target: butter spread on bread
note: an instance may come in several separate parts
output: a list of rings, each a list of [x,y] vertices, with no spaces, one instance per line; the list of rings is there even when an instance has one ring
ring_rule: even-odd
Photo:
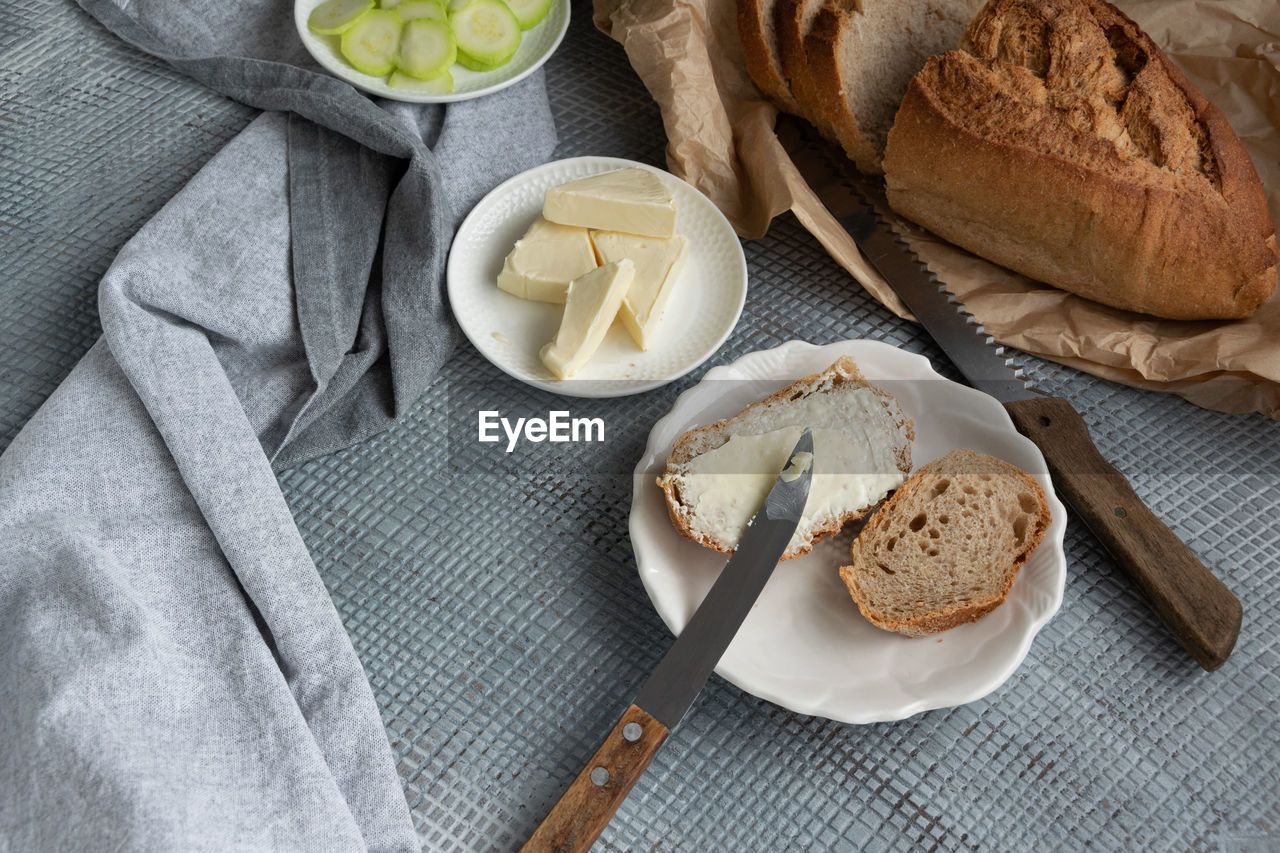
[[[555,339],[543,347],[540,354],[541,360],[557,378],[564,379],[578,372],[595,353],[618,312],[626,292],[634,277],[635,266],[630,260],[624,259],[597,268],[574,280],[568,288],[564,313]]]
[[[818,538],[838,532],[846,522],[863,516],[904,480],[909,468],[913,427],[891,395],[868,384],[851,358],[843,357],[823,372],[801,379],[762,401],[750,405],[732,417],[685,433],[676,443],[658,484],[663,489],[673,524],[684,536],[720,552],[731,553],[782,469],[803,428],[811,428],[814,437],[813,476],[804,514],[782,558],[787,559],[806,553]]]
[[[553,223],[540,216],[507,255],[497,281],[499,288],[518,297],[531,300],[563,304],[569,283],[597,266],[596,254],[587,229]]]
[[[681,234],[668,238],[655,238],[613,231],[592,231],[589,235],[602,264],[626,258],[635,263],[635,277],[619,312],[620,319],[640,350],[648,350],[654,341],[662,318],[676,290],[688,253],[688,240]]]
[[[544,197],[543,217],[561,224],[657,237],[672,237],[675,233],[676,209],[672,193],[664,181],[651,172],[634,166],[578,179],[547,189]]]
[[[910,84],[889,136],[884,162],[889,203],[900,213],[956,244],[1018,272],[1107,305],[1174,319],[1218,319],[1246,317],[1273,292],[1276,282],[1275,231],[1255,169],[1221,111],[1209,102],[1135,23],[1103,0],[991,0],[971,24],[961,49],[931,59]]]
[[[967,449],[959,449],[916,470],[863,528],[851,546],[851,565],[840,568],[841,577],[864,616],[878,627],[911,636],[928,635],[979,619],[1005,601],[1020,568],[1043,539],[1051,517],[1041,486],[1034,478],[1005,461]]]

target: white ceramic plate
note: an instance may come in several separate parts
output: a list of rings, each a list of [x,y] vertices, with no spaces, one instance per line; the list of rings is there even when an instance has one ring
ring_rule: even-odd
[[[670,413],[655,425],[635,474],[630,534],[643,584],[665,624],[678,635],[712,584],[727,558],[684,539],[670,524],[662,492],[654,483],[677,437],[688,429],[726,417],[800,377],[823,370],[843,354],[852,356],[868,379],[893,393],[916,428],[911,460],[916,468],[955,448],[968,447],[1002,458],[1036,476],[1044,489],[1053,515],[1047,536],[1020,571],[1007,602],[979,621],[932,636],[914,639],[877,629],[863,618],[837,575],[837,567],[848,562],[849,534],[820,542],[809,555],[780,564],[715,671],[742,689],[797,712],[855,724],[897,720],[925,710],[962,704],[982,697],[1004,683],[1025,657],[1035,635],[1060,607],[1065,581],[1065,509],[1055,496],[1043,457],[1032,442],[1017,433],[1003,407],[990,396],[940,377],[926,359],[879,342],[856,340],[821,346],[795,341],[711,369],[700,383],[680,395]]]
[[[697,367],[717,350],[735,326],[745,301],[747,282],[746,263],[741,244],[724,215],[697,189],[664,171],[629,160],[603,157],[582,157],[552,162],[519,175],[492,190],[466,217],[453,241],[447,268],[448,292],[452,310],[466,336],[481,354],[507,374],[535,386],[568,396],[611,397],[643,392],[664,385]],[[676,292],[649,351],[640,350],[619,322],[612,325],[596,355],[578,374],[566,380],[556,380],[539,359],[540,348],[556,336],[564,306],[519,299],[497,288],[496,281],[505,257],[541,212],[545,190],[570,180],[632,166],[652,172],[670,186],[677,206],[677,230],[689,239],[689,254]]]
[[[546,18],[533,28],[522,33],[521,43],[511,61],[493,71],[476,73],[456,64],[449,69],[454,79],[454,91],[444,95],[417,94],[389,86],[385,77],[374,77],[355,70],[339,52],[340,36],[322,36],[311,32],[307,25],[309,14],[324,0],[295,0],[295,26],[306,49],[327,71],[364,91],[383,98],[416,103],[440,103],[466,100],[498,91],[523,79],[545,63],[563,39],[569,24],[569,0],[555,0]]]

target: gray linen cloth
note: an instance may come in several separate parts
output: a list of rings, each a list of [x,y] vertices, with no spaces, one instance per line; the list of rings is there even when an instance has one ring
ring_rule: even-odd
[[[441,108],[376,103],[315,70],[301,53],[287,2],[192,4],[171,0],[79,1],[118,35],[233,97],[276,112],[264,113],[227,146],[124,247],[99,286],[102,337],[0,458],[0,849],[406,850],[418,847],[380,716],[366,678],[281,494],[272,469],[330,451],[383,429],[427,387],[455,340],[443,297],[442,268],[455,222],[490,186],[549,157],[556,142],[540,74],[494,96]]]

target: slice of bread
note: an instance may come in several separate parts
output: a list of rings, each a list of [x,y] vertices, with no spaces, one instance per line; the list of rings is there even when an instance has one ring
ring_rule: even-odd
[[[1005,601],[1021,566],[1040,543],[1050,523],[1050,511],[1038,481],[1008,462],[967,449],[957,449],[917,470],[867,523],[851,547],[852,564],[840,568],[840,575],[865,618],[881,628],[917,638],[977,620]]]
[[[869,385],[850,357],[843,357],[821,373],[805,377],[728,418],[687,432],[676,441],[658,485],[663,489],[672,523],[681,535],[722,553],[733,553],[749,520],[762,503],[804,427],[814,432],[814,475],[804,515],[782,559],[789,559],[808,552],[818,538],[838,532],[846,522],[862,517],[904,480],[910,469],[910,444],[914,437],[913,426],[891,394]]]
[[[740,39],[743,47],[747,71],[762,92],[782,110],[792,113],[799,111],[782,65],[778,34],[776,27],[776,8],[779,0],[737,0],[737,21]]]
[[[837,140],[860,170],[869,173],[882,173],[881,160],[894,116],[913,76],[924,66],[929,56],[957,47],[973,15],[982,6],[980,0],[867,0],[853,5],[837,0],[827,0],[815,17],[803,43],[817,111],[833,129]]]
[[[805,48],[805,41],[813,26],[815,18],[827,0],[777,0],[775,11],[775,29],[777,34],[782,67],[789,83],[795,106],[791,111],[806,119],[825,136],[831,140],[836,141],[835,129],[823,111]]]

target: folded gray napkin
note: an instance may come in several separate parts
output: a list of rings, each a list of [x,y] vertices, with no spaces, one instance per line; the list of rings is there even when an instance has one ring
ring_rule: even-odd
[[[556,141],[540,73],[497,95],[441,108],[378,103],[314,69],[293,32],[291,3],[238,0],[210,5],[168,0],[79,0],[118,35],[232,97],[268,110],[219,153],[121,252],[99,286],[103,336],[0,458],[0,847],[11,849],[185,849],[408,850],[418,847],[377,706],[358,660],[282,498],[272,470],[335,449],[383,429],[427,387],[455,341],[443,297],[442,269],[455,222],[490,186],[549,157]]]

